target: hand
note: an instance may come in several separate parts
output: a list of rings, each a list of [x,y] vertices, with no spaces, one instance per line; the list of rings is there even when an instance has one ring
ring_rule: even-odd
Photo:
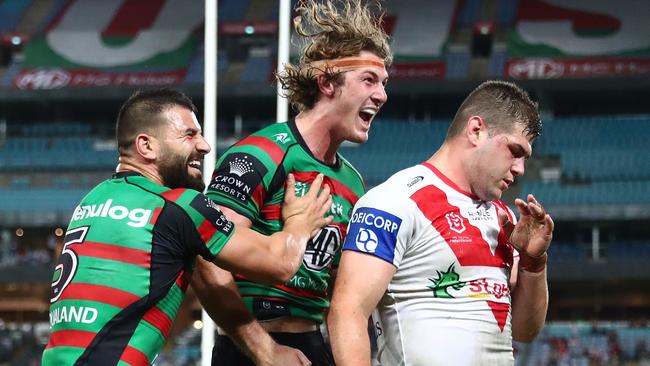
[[[288,174],[285,192],[284,203],[282,206],[282,216],[286,226],[291,225],[299,228],[308,229],[307,233],[311,236],[315,235],[320,228],[329,224],[333,219],[332,215],[325,217],[325,215],[330,209],[332,202],[332,198],[330,194],[330,188],[326,185],[321,191],[321,187],[324,179],[322,173],[318,175],[311,184],[309,191],[303,197],[296,197],[295,192],[295,178],[293,174]]]
[[[533,195],[529,194],[526,202],[520,199],[516,199],[515,202],[520,214],[519,220],[516,225],[509,221],[506,213],[500,210],[498,213],[500,223],[510,241],[514,246],[522,257],[527,256],[531,259],[538,259],[544,257],[544,261],[551,241],[554,227],[554,223],[541,204],[537,202]]]
[[[271,366],[277,365],[278,366],[308,366],[312,364],[300,350],[277,344],[275,344],[272,349],[270,359],[265,360],[259,359],[254,360],[256,365]]]

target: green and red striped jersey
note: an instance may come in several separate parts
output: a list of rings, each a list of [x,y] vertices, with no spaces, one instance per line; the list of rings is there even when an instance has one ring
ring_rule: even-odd
[[[284,185],[288,172],[296,176],[296,194],[300,196],[306,193],[319,172],[325,175],[324,184],[329,185],[333,199],[331,213],[335,219],[309,241],[301,267],[293,278],[283,285],[269,286],[257,283],[235,274],[235,278],[245,304],[259,320],[289,315],[323,322],[323,313],[329,306],[328,282],[331,268],[337,264],[353,206],[364,191],[364,183],[359,173],[339,154],[334,165],[328,165],[315,158],[298,132],[294,121],[271,125],[243,139],[228,149],[218,161],[206,194],[218,204],[229,208],[251,220],[253,229],[267,236],[282,229],[281,210],[284,194]]]
[[[51,334],[42,358],[43,365],[151,365],[165,341],[187,287],[196,254],[212,261],[231,237],[234,227],[209,198],[194,190],[163,187],[136,173],[116,173],[112,178],[101,183],[84,197],[73,213],[53,277],[50,314]]]

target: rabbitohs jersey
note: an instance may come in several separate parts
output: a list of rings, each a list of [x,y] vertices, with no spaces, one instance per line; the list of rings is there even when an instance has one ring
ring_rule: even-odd
[[[346,240],[343,249],[366,253],[395,266],[396,270],[373,315],[379,344],[378,358],[382,365],[510,365],[514,363],[511,332],[510,292],[508,282],[515,252],[498,222],[497,210],[505,210],[515,223],[514,214],[500,201],[487,202],[463,191],[431,165],[425,163],[398,172],[382,184],[369,191],[355,206]]]
[[[234,227],[207,197],[194,190],[163,187],[136,173],[116,173],[112,178],[101,183],[85,196],[75,210],[66,233],[61,254],[53,276],[50,313],[51,333],[42,358],[42,365],[151,365],[165,341],[184,295],[196,255],[201,255],[207,260],[213,260],[231,237]]]
[[[271,125],[243,139],[230,148],[219,160],[206,194],[216,202],[235,211],[251,220],[253,229],[266,235],[282,230],[281,210],[284,194],[284,185],[288,173],[293,173],[296,179],[296,193],[299,197],[305,194],[318,173],[324,173],[324,183],[330,186],[333,202],[330,214],[334,216],[333,222],[318,232],[309,242],[301,266],[296,275],[283,285],[269,286],[253,282],[239,275],[234,275],[246,307],[261,320],[290,315],[322,322],[324,312],[329,306],[328,286],[330,268],[337,264],[352,208],[364,191],[363,181],[358,172],[339,154],[335,165],[328,165],[316,159],[311,153],[299,133],[294,121]]]

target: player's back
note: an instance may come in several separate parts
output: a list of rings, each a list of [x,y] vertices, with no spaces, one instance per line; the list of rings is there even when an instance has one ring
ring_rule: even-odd
[[[188,260],[172,246],[159,245],[170,240],[159,240],[168,234],[164,226],[171,227],[174,216],[182,215],[180,208],[166,200],[164,196],[180,194],[183,190],[171,190],[157,185],[142,176],[125,174],[103,182],[86,195],[74,211],[64,240],[62,252],[53,277],[50,314],[51,336],[43,355],[43,365],[85,364],[92,365],[114,365],[121,361],[131,364],[151,364],[164,343],[172,321],[181,302],[186,285],[184,273]]]

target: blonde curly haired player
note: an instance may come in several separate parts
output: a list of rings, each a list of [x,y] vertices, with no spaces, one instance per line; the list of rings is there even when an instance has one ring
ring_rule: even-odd
[[[366,190],[358,172],[337,151],[344,141],[363,143],[368,139],[368,132],[375,116],[387,100],[385,87],[392,58],[387,35],[382,28],[382,10],[379,2],[365,3],[360,0],[332,1],[304,0],[297,5],[294,29],[303,42],[299,60],[277,75],[285,95],[298,113],[294,119],[281,123],[273,123],[238,142],[220,157],[206,194],[216,202],[230,220],[262,232],[275,232],[284,225],[277,213],[281,203],[278,199],[285,188],[278,184],[286,174],[293,172],[302,188],[309,187],[316,174],[323,173],[332,193],[334,221],[313,237],[297,274],[288,282],[269,286],[210,266],[199,259],[194,287],[205,309],[217,323],[220,333],[216,340],[212,360],[213,365],[334,365],[330,349],[319,329],[329,309],[329,288],[333,281],[352,206]],[[246,173],[235,174],[232,167],[244,161],[247,167]],[[232,313],[226,318],[220,309],[228,309]]]

